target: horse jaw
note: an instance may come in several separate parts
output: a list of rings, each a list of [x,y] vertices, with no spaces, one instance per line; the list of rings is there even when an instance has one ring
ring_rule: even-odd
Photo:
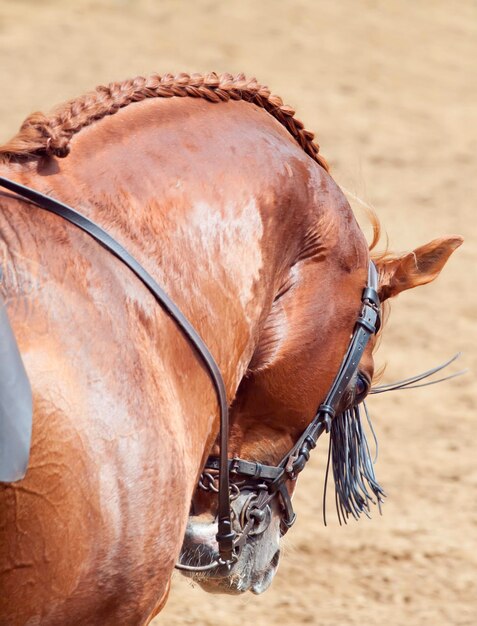
[[[206,591],[211,593],[240,594],[249,591],[257,595],[262,593],[268,589],[278,569],[280,551],[279,547],[280,533],[280,517],[277,511],[272,511],[270,524],[260,535],[249,537],[240,551],[237,561],[230,569],[224,566],[218,566],[206,572],[181,572],[186,576],[193,579]],[[210,515],[190,516],[181,553],[181,562],[191,565],[204,565],[212,561],[218,554],[218,546],[216,541],[217,523]],[[231,504],[237,519],[242,507],[247,499],[247,494],[242,494]]]

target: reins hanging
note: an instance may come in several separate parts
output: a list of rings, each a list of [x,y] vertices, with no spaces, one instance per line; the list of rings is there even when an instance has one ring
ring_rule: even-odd
[[[40,192],[6,178],[0,176],[0,185],[40,208],[55,214],[73,224],[88,234],[126,265],[143,283],[159,303],[175,322],[191,343],[208,370],[217,394],[220,412],[220,447],[222,452],[219,477],[220,493],[227,493],[227,498],[219,498],[219,524],[217,538],[220,549],[220,558],[225,563],[233,563],[233,542],[235,535],[232,528],[229,496],[229,477],[227,461],[228,451],[228,406],[224,381],[217,363],[204,342],[195,329],[178,307],[137,260],[117,241],[96,223],[67,205]]]

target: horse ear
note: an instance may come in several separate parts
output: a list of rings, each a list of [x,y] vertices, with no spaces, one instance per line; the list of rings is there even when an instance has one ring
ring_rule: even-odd
[[[382,301],[397,295],[401,292],[433,281],[439,274],[450,256],[463,242],[463,238],[459,236],[449,236],[434,240],[401,257],[384,259],[376,262],[379,273],[379,296]]]

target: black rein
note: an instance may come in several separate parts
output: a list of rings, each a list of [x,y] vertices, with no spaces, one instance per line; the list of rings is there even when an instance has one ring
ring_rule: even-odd
[[[204,342],[192,325],[177,306],[138,261],[118,242],[101,227],[69,206],[44,194],[6,178],[0,176],[0,185],[40,208],[55,214],[75,225],[88,234],[126,265],[144,284],[159,303],[175,322],[191,343],[207,368],[216,391],[220,410],[220,442],[221,458],[219,478],[219,489],[222,494],[229,494],[229,476],[227,460],[228,454],[228,405],[224,381],[217,363]],[[232,531],[230,504],[228,497],[219,500],[217,541],[219,545],[220,558],[223,564],[233,563],[233,542],[236,534]]]

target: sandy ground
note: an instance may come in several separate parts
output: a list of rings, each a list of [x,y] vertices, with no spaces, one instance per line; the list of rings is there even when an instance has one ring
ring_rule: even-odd
[[[407,250],[445,233],[464,234],[466,241],[435,284],[404,295],[395,303],[376,361],[388,364],[385,380],[412,374],[463,350],[462,364],[471,371],[463,378],[437,387],[374,398],[370,403],[381,446],[377,472],[389,495],[383,515],[340,528],[334,519],[326,530],[321,523],[321,494],[325,452],[322,444],[300,481],[296,502],[300,520],[286,538],[283,562],[271,590],[260,597],[210,596],[176,576],[168,606],[154,624],[180,625],[252,624],[381,625],[477,625],[476,390],[476,267],[477,129],[476,114],[477,5],[474,0],[387,1],[313,0],[219,2],[215,0],[173,1],[0,0],[0,140],[6,140],[30,111],[49,107],[105,81],[156,71],[241,71],[255,75],[295,107],[310,129],[314,128],[337,181],[375,207],[394,249]]]

